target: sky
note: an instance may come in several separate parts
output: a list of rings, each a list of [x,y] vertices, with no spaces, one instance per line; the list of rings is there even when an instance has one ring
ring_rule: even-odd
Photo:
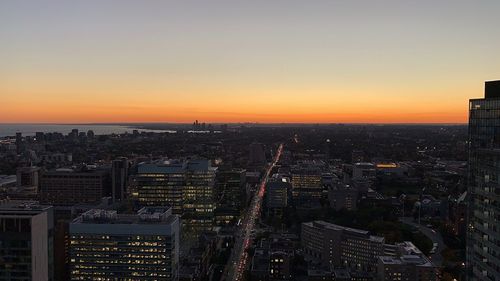
[[[279,0],[225,1],[84,0],[78,1],[20,0],[2,0],[0,4],[0,123],[157,122],[192,122],[196,119],[205,122],[378,123],[463,123],[467,121],[468,99],[483,97],[484,81],[500,79],[500,1],[427,0],[413,1],[398,0],[308,1]]]

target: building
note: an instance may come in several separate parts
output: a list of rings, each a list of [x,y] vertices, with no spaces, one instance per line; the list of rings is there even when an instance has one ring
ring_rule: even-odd
[[[289,196],[288,195],[292,187],[289,179],[282,177],[272,177],[267,183],[266,189],[267,193],[267,207],[271,209],[281,208],[282,209],[288,207],[288,200]]]
[[[104,197],[110,195],[110,183],[109,172],[104,170],[81,170],[77,171],[70,169],[59,169],[54,171],[50,171],[42,173],[40,181],[40,201],[45,204],[49,204],[61,206],[69,206],[81,203],[98,203]]]
[[[125,199],[127,190],[128,173],[129,163],[128,158],[122,157],[112,161],[111,180],[112,197],[114,201],[120,201]]]
[[[356,210],[357,208],[358,190],[349,185],[342,183],[337,183],[329,188],[328,192],[328,196],[329,202],[331,207],[337,211],[343,209],[351,211]]]
[[[249,149],[249,164],[252,165],[257,165],[257,166],[266,164],[267,160],[265,155],[264,148],[263,144],[254,142],[255,143],[250,144]]]
[[[500,234],[500,213],[498,205],[500,201],[500,172],[498,168],[500,164],[500,80],[485,82],[485,99],[471,99],[469,103],[469,154],[468,195],[469,199],[466,262],[468,280],[500,280],[500,258],[499,254]]]
[[[53,249],[54,229],[53,210],[51,206],[41,205],[33,201],[30,202],[5,200],[0,202],[0,280],[28,280],[39,281],[54,280],[53,275]]]
[[[20,187],[24,187],[38,189],[39,181],[39,176],[40,168],[31,166],[29,167],[22,167],[18,168],[16,172],[17,180],[17,186]]]
[[[314,161],[309,162],[301,162],[299,163],[291,169],[291,174],[292,194],[293,202],[297,207],[310,208],[320,207],[320,200],[322,196],[323,189],[322,180],[322,163],[317,163]]]
[[[133,195],[138,206],[172,206],[172,213],[182,215],[183,234],[187,234],[191,233],[195,236],[202,231],[211,230],[214,224],[214,218],[215,202],[214,193],[215,177],[217,168],[212,167],[209,160],[195,160],[181,161],[172,160],[153,163],[141,164],[138,167],[138,172],[135,178],[135,191]]]
[[[233,170],[218,170],[216,174],[215,184],[216,202],[216,216],[218,216],[217,220],[223,224],[229,223],[239,217],[241,210],[244,209],[246,201],[246,194],[245,190],[246,182],[246,171],[241,169],[235,169]]]
[[[86,212],[77,218],[69,225],[70,245],[70,270],[71,280],[177,280],[178,276],[180,236],[179,216],[173,215],[171,208],[155,207],[146,207],[139,210],[136,215],[119,214],[115,211],[93,209]]]
[[[376,264],[378,257],[384,255],[384,237],[374,236],[370,235],[368,231],[350,228],[337,225],[322,221],[311,221],[313,222],[302,223],[301,234],[301,241],[305,257],[307,261],[325,266],[344,267],[354,270],[372,272],[376,271]]]
[[[379,256],[377,264],[377,272],[378,280],[383,281],[398,281],[402,280],[413,281],[419,281],[423,280],[430,281],[435,281],[439,280],[438,274],[440,270],[412,243],[407,241],[405,242],[396,244],[395,247],[396,252],[395,256]]]
[[[252,281],[266,281],[289,280],[293,280],[293,275],[292,264],[295,256],[294,243],[289,239],[284,236],[282,236],[279,234],[274,234],[268,239],[261,240],[260,246],[256,248],[251,262],[250,273]]]

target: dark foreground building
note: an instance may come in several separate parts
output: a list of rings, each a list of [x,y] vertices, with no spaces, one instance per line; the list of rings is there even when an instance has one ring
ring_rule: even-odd
[[[47,206],[39,205],[35,202],[13,201],[6,200],[0,203],[0,280],[27,280],[40,281],[53,280],[53,210],[51,206]]]
[[[500,280],[500,155],[500,81],[493,81],[485,83],[485,99],[471,99],[469,103],[469,168],[468,189],[469,197],[467,241],[467,264],[468,280]]]

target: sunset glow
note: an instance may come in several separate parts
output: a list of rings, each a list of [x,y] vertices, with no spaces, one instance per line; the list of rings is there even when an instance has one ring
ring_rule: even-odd
[[[196,119],[209,122],[388,123],[466,123],[468,98],[482,96],[482,81],[500,77],[500,37],[496,36],[500,22],[496,13],[500,7],[497,1],[484,1],[480,4],[464,1],[443,2],[425,1],[404,5],[399,1],[364,1],[350,2],[318,1],[313,5],[304,1],[217,1],[213,3],[198,1],[165,2],[119,1],[1,1],[0,8],[0,91],[1,101],[0,122],[191,122]]]

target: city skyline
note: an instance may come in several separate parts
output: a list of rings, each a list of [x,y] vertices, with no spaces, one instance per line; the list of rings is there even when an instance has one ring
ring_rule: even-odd
[[[500,20],[495,14],[500,4],[494,1],[469,2],[465,1],[421,1],[414,3],[395,1],[372,2],[368,1],[351,2],[321,1],[310,3],[295,1],[252,2],[234,1],[219,1],[208,3],[191,1],[175,2],[86,1],[69,3],[65,1],[3,1],[0,5],[0,60],[0,95],[2,102],[1,123],[104,123],[149,122],[190,123],[197,119],[209,123],[257,122],[262,123],[467,123],[468,98],[482,97],[482,81],[498,79],[500,59],[495,55],[500,46],[500,39],[494,36]]]

